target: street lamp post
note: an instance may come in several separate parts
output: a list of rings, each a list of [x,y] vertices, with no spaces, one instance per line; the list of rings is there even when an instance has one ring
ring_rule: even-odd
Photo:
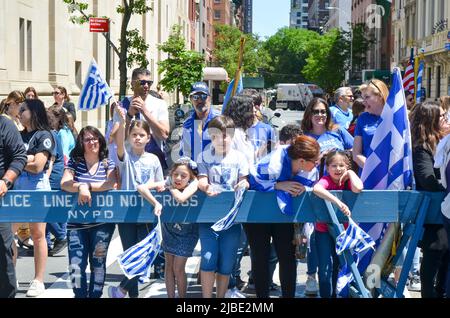
[[[351,16],[350,19],[350,59],[350,63],[348,73],[346,71],[346,78],[347,84],[349,83],[351,75],[352,69],[352,56],[353,38],[353,30],[351,22]],[[332,10],[336,10],[340,12],[341,12],[348,17],[349,17],[347,12],[338,7],[329,6],[327,9]]]

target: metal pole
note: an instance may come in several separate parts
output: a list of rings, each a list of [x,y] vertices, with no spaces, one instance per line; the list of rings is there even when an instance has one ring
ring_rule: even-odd
[[[111,51],[110,42],[111,44],[110,37],[110,21],[108,18],[108,31],[105,36],[106,40],[106,64],[105,79],[108,85],[110,85],[110,81],[111,59]],[[110,107],[108,103],[106,106],[106,122],[108,122],[110,118],[109,119]]]

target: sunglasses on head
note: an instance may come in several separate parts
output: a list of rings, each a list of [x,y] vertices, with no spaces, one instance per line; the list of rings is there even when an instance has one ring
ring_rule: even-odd
[[[198,101],[199,99],[203,99],[201,100],[206,101],[208,97],[208,95],[206,94],[194,94],[196,95],[192,95],[191,97],[194,101]]]
[[[324,109],[316,109],[312,110],[313,115],[327,115],[327,111]]]

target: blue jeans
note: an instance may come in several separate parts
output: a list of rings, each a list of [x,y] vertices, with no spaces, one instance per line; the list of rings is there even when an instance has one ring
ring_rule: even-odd
[[[106,276],[106,260],[108,248],[115,228],[115,224],[107,223],[89,228],[77,230],[73,229],[68,229],[68,241],[69,273],[75,298],[99,298],[102,296],[104,284]],[[90,265],[90,274],[89,287],[87,284],[87,278],[86,271],[88,258]]]
[[[50,249],[51,245],[51,238],[50,233],[54,236],[56,240],[60,241],[66,239],[67,235],[67,223],[47,223],[46,228],[46,236],[47,244]]]
[[[314,275],[317,273],[318,263],[317,247],[316,242],[315,235],[316,231],[314,231],[311,235],[309,245],[310,243],[310,247],[311,248],[307,249],[307,275]]]
[[[240,242],[241,224],[236,224],[232,226],[227,230],[218,232],[214,232],[211,227],[214,223],[201,223],[199,226],[199,235],[201,246],[201,261],[200,270],[208,272],[216,272],[222,275],[231,275],[236,259],[237,252]]]
[[[150,232],[153,228],[153,224],[141,223],[119,223],[118,226],[120,237],[124,251],[136,244],[145,238]],[[124,277],[120,283],[120,287],[127,290],[130,298],[138,298],[139,294],[138,287],[138,283],[139,275],[130,279]]]
[[[336,295],[335,291],[339,266],[339,260],[336,253],[335,248],[335,242],[331,235],[327,232],[323,232],[315,231],[315,239],[317,248],[318,264],[319,287],[320,297],[325,298],[335,297]]]

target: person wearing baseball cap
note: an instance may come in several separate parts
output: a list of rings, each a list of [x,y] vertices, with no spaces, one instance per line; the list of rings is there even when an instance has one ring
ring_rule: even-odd
[[[194,109],[185,121],[183,125],[183,130],[180,153],[181,156],[187,156],[193,160],[197,160],[198,156],[210,142],[210,140],[207,129],[210,120],[219,115],[219,112],[211,108],[211,100],[208,85],[204,82],[196,82],[191,86],[191,90],[189,97]]]

